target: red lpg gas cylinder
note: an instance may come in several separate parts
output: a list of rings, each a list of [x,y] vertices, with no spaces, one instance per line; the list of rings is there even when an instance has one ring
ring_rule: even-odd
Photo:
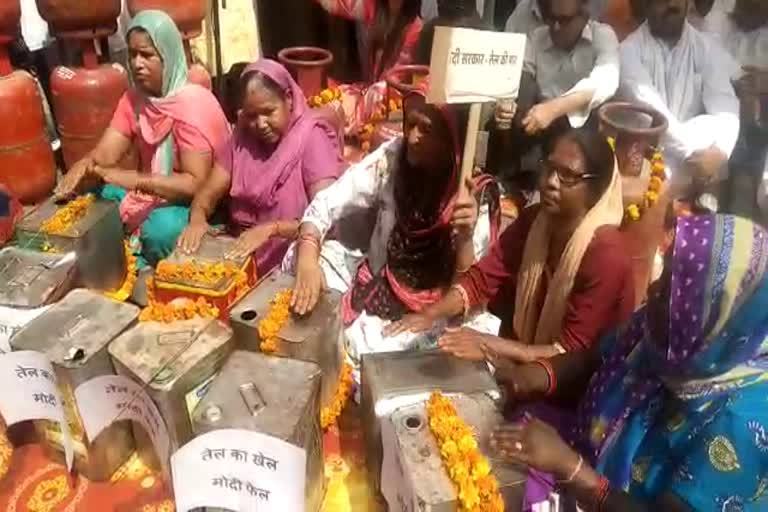
[[[48,22],[52,31],[58,35],[66,35],[77,38],[89,38],[113,34],[117,28],[117,19],[121,12],[121,0],[35,0],[41,16]]]
[[[28,72],[17,71],[0,78],[0,154],[0,182],[24,203],[31,203],[45,198],[55,186],[55,163],[50,143],[46,135],[41,95],[35,81]]]
[[[129,85],[127,71],[118,64],[105,64],[94,68],[79,68],[58,67],[53,71],[50,82],[53,99],[53,106],[62,145],[63,158],[68,169],[95,147],[103,133],[108,126],[118,102]]]
[[[206,6],[205,0],[128,0],[127,4],[131,16],[135,16],[139,12],[143,10],[154,9],[164,11],[173,19],[183,36],[188,39],[198,36],[202,31],[202,22],[205,18]]]
[[[212,79],[210,74],[204,66],[200,64],[193,64],[189,66],[188,73],[188,82],[199,85],[204,87],[208,89],[208,90],[212,90]]]
[[[333,61],[333,54],[327,50],[315,47],[292,47],[281,50],[278,54],[279,61],[291,72],[307,98],[318,94],[325,88],[327,71]]]

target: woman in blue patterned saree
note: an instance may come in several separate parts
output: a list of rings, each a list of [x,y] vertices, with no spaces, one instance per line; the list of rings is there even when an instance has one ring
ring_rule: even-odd
[[[605,340],[602,361],[583,396],[570,445],[553,429],[535,418],[526,418],[522,423],[502,425],[493,435],[492,443],[504,457],[555,474],[562,492],[575,498],[585,510],[624,511],[644,510],[742,512],[768,510],[768,253],[768,233],[748,220],[731,216],[713,215],[678,218],[673,246],[667,256],[664,273],[652,288],[647,306],[636,313],[622,330]],[[547,387],[569,387],[580,365],[564,359],[552,360]]]

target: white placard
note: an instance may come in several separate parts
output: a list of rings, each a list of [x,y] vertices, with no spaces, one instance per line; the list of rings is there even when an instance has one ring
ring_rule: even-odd
[[[45,306],[38,308],[31,309],[11,308],[0,305],[0,353],[11,352],[10,339],[28,323],[47,310],[51,306]]]
[[[0,355],[0,397],[0,412],[8,426],[27,420],[46,420],[58,422],[61,430],[67,468],[72,469],[73,455],[72,440],[64,412],[63,403],[52,364],[44,354],[36,351],[18,351]]]
[[[162,465],[165,476],[169,477],[170,443],[167,428],[157,407],[141,386],[127,377],[115,375],[107,375],[94,378],[79,385],[74,392],[84,429],[90,440],[94,440],[104,429],[116,421],[131,420],[138,422],[146,431],[152,441],[157,455]]]
[[[430,69],[430,84],[427,100],[431,103],[479,103],[500,99],[517,98],[525,54],[526,36],[522,34],[443,27],[437,26],[435,30]]]
[[[203,435],[192,440],[172,455],[171,461],[176,508],[180,512],[186,512],[197,507],[219,507],[238,512],[301,512],[305,510],[306,460],[306,451],[282,440],[264,434],[238,429],[221,429]]]

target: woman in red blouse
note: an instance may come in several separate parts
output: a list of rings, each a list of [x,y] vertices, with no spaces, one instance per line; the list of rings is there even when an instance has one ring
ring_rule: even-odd
[[[540,183],[541,203],[524,210],[517,221],[506,230],[485,256],[464,274],[441,301],[419,315],[411,315],[388,327],[386,335],[407,331],[417,332],[429,329],[437,320],[451,318],[485,306],[502,319],[501,337],[487,335],[465,328],[450,330],[438,340],[441,348],[461,358],[478,360],[501,357],[519,362],[528,362],[547,358],[568,351],[589,349],[604,334],[628,318],[634,308],[634,290],[630,258],[618,228],[622,218],[621,183],[612,149],[601,135],[585,129],[572,129],[553,139],[545,152]]]

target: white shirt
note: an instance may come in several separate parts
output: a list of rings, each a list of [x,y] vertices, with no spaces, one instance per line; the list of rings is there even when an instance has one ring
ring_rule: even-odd
[[[580,127],[585,123],[591,111],[613,96],[619,85],[619,44],[614,31],[610,26],[590,19],[585,26],[580,39],[572,50],[565,51],[555,46],[550,35],[549,27],[543,26],[536,29],[529,35],[524,66],[524,71],[531,73],[535,78],[542,96],[546,100],[582,91],[590,90],[594,91],[591,103],[582,111],[572,113],[567,116],[572,127]]]
[[[764,26],[746,33],[735,24],[730,15],[731,10],[727,11],[713,9],[704,19],[703,30],[714,35],[737,62],[742,66],[751,66],[768,67],[768,26]]]
[[[45,47],[49,37],[49,33],[48,24],[43,20],[38,11],[35,0],[21,0],[21,28],[22,36],[27,47],[32,52],[37,51]]]
[[[508,18],[505,25],[505,32],[522,33],[528,34],[537,28],[545,25],[538,4],[538,0],[520,0],[511,14]],[[606,0],[589,0],[588,5],[589,14],[594,19],[600,19],[605,6]]]
[[[620,44],[621,66],[621,95],[631,101],[646,103],[664,115],[669,123],[669,129],[661,142],[665,152],[666,163],[673,171],[681,167],[683,160],[695,151],[715,145],[730,157],[739,134],[739,104],[730,80],[738,66],[732,58],[717,42],[712,36],[700,32],[686,22],[680,39],[672,49],[664,42],[651,34],[648,24],[644,23]]]
[[[394,195],[394,173],[397,167],[398,156],[402,146],[402,138],[398,138],[384,144],[361,161],[351,167],[333,184],[317,194],[305,212],[302,223],[311,223],[317,228],[323,240],[335,223],[344,217],[346,213],[363,209],[376,209],[376,223],[370,238],[370,245],[367,254],[372,273],[377,273],[385,265],[387,257],[387,245],[396,220],[396,209]],[[476,256],[479,258],[486,250],[488,243],[488,215],[481,215],[475,230],[474,243]]]

